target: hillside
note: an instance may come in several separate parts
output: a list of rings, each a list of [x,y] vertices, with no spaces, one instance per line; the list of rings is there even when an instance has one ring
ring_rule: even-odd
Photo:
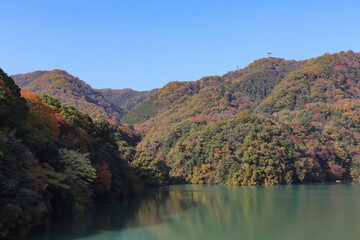
[[[104,120],[91,117],[73,107],[65,105],[55,98],[47,95],[37,95],[24,89],[32,89],[41,93],[44,89],[69,96],[75,101],[86,89],[91,96],[103,96],[81,81],[60,70],[35,72],[30,74],[16,75],[17,81],[25,88],[21,89],[0,69],[0,196],[0,238],[16,239],[46,223],[48,219],[66,216],[90,206],[94,202],[109,201],[138,192],[140,185],[157,185],[177,183],[237,185],[266,185],[331,181],[345,179],[360,181],[360,54],[349,51],[326,55],[303,61],[290,61],[278,58],[266,58],[257,60],[239,71],[232,71],[222,76],[209,76],[193,82],[170,82],[161,89],[139,94],[130,90],[102,90],[111,97],[131,110],[122,119],[129,123],[136,123],[133,128],[114,119]],[[131,105],[131,99],[137,99],[137,105]]]
[[[124,116],[123,121],[129,123],[142,123],[155,116],[162,108],[167,115],[167,111],[175,112],[180,111],[190,116],[195,116],[199,114],[234,114],[239,111],[239,108],[248,107],[253,104],[262,100],[270,94],[272,90],[288,73],[302,65],[304,62],[288,61],[277,58],[261,59],[256,61],[245,68],[238,71],[229,72],[223,76],[209,76],[193,82],[174,82],[170,83],[158,90],[155,94],[142,104],[132,111]],[[189,104],[185,109],[183,103]],[[180,118],[186,117],[182,114]]]
[[[133,130],[114,120],[94,119],[72,107],[63,105],[59,100],[47,95],[40,96],[20,88],[0,68],[0,206],[0,239],[20,239],[30,232],[47,225],[50,219],[66,217],[83,211],[95,202],[110,202],[125,196],[132,195],[139,191],[140,187],[138,180],[128,163],[134,159],[135,147],[139,140],[138,136]]]
[[[360,54],[349,51],[335,54],[326,54],[317,58],[299,62],[273,58],[260,59],[240,71],[230,72],[221,77],[207,77],[195,82],[174,82],[168,84],[126,117],[131,116],[133,122],[138,122],[136,128],[143,132],[144,137],[137,147],[136,159],[132,164],[137,170],[137,174],[147,184],[162,184],[171,182],[192,183],[214,183],[230,185],[259,185],[326,181],[345,178],[359,179],[360,171],[359,125],[360,109]],[[143,106],[147,113],[142,112]]]
[[[125,114],[124,110],[108,101],[102,94],[96,91],[83,81],[78,78],[71,75],[65,71],[61,70],[54,70],[50,71],[39,71],[23,74],[17,74],[11,76],[20,87],[37,94],[46,94],[59,99],[63,103],[67,105],[73,106],[81,111],[86,113],[93,117],[101,117],[107,119],[119,119]]]
[[[222,76],[209,76],[193,82],[172,82],[157,91],[140,93],[129,90],[115,90],[107,89],[99,90],[115,103],[125,105],[130,111],[121,120],[133,125],[144,136],[137,146],[135,159],[131,164],[144,184],[189,183],[213,183],[231,185],[255,185],[293,183],[323,181],[346,178],[359,179],[360,174],[359,133],[359,108],[360,88],[359,84],[360,70],[360,55],[349,51],[332,54],[328,54],[312,59],[299,61],[270,58],[259,59],[239,71],[232,71]],[[36,72],[37,77],[27,76],[18,81],[26,88],[45,76],[47,72]]]
[[[127,112],[130,112],[142,103],[148,99],[154,94],[156,93],[158,89],[154,89],[149,91],[137,91],[130,89],[113,89],[107,88],[105,89],[97,89],[95,90],[99,92],[105,97],[113,104],[121,108]]]

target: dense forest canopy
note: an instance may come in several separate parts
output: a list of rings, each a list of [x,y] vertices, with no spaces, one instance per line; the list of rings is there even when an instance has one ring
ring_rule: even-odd
[[[313,59],[298,61],[269,57],[257,60],[242,70],[228,72],[222,76],[208,76],[194,82],[172,82],[159,89],[146,92],[138,92],[131,90],[92,89],[89,85],[61,70],[41,71],[13,76],[20,88],[4,72],[0,71],[0,207],[0,238],[16,239],[45,224],[48,219],[63,217],[82,210],[96,202],[108,202],[138,192],[141,186],[183,183],[237,185],[265,185],[331,181],[343,179],[360,181],[360,54],[349,51],[324,55]]]
[[[132,164],[139,167],[138,177],[150,184],[185,182],[190,183],[215,183],[231,185],[255,185],[325,181],[346,178],[359,179],[360,172],[359,133],[359,99],[360,55],[351,51],[334,54],[326,54],[317,58],[298,62],[275,58],[259,59],[242,70],[230,72],[221,77],[207,77],[195,82],[176,82],[168,84],[143,104],[149,114],[145,117],[140,107],[123,118],[131,122],[138,122],[135,127],[143,133],[144,137],[137,147],[136,158]]]

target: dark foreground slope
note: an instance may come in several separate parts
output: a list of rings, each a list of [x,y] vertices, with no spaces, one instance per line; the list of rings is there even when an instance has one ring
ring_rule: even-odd
[[[61,218],[83,210],[95,202],[112,201],[120,197],[132,194],[139,190],[139,183],[128,163],[133,158],[135,146],[139,140],[132,130],[117,122],[94,119],[72,107],[63,106],[56,98],[45,95],[40,96],[24,90],[20,93],[20,88],[0,68],[0,195],[0,239],[18,239],[37,228],[46,225],[50,218]]]
[[[221,77],[207,77],[195,82],[177,82],[169,83],[143,104],[146,110],[145,116],[141,105],[128,116],[134,122],[141,122],[137,126],[145,136],[137,147],[136,159],[132,164],[145,184],[160,184],[172,182],[205,183],[217,183],[231,185],[253,185],[327,181],[346,178],[359,179],[360,169],[359,127],[360,111],[360,54],[349,51],[336,54],[327,54],[317,58],[299,62],[273,58],[261,59],[256,61],[240,71],[230,72]]]
[[[23,74],[17,74],[11,76],[20,87],[37,94],[46,94],[57,98],[64,104],[73,106],[81,111],[86,113],[93,117],[101,117],[107,119],[119,119],[125,114],[124,110],[108,101],[102,94],[96,91],[83,81],[79,80],[79,78],[73,76],[62,70],[53,70],[51,71],[39,71]]]

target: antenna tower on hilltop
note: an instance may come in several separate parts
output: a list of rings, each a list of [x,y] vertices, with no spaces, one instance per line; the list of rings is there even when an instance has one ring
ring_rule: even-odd
[[[272,52],[269,52],[267,53],[269,58],[271,57]]]
[[[239,77],[239,72],[238,74],[239,70],[239,66],[237,66],[234,76],[235,78]]]

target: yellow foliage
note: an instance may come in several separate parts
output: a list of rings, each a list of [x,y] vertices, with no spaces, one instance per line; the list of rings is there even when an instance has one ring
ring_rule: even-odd
[[[193,169],[193,175],[191,181],[192,184],[204,184],[204,180],[203,182],[202,177],[201,171],[196,165]]]
[[[348,157],[348,155],[346,151],[342,149],[338,143],[335,143],[334,146],[334,150],[337,156],[338,156],[346,162],[348,162],[351,160]]]

